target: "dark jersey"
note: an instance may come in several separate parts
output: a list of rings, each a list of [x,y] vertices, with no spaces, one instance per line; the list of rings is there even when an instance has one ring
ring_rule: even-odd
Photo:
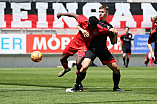
[[[157,28],[156,28],[150,32],[148,40],[148,44],[149,44],[154,42],[154,52],[156,56],[157,54]]]
[[[94,37],[90,44],[90,45],[86,53],[85,58],[88,58],[92,60],[93,62],[97,56],[98,57],[102,63],[104,65],[108,63],[112,63],[116,62],[116,61],[112,55],[107,48],[106,44],[107,40],[107,36],[109,36],[109,34],[101,34],[103,35],[99,35],[95,37]],[[101,26],[106,28],[107,29],[113,28],[112,25],[111,25],[105,21],[101,21],[100,19],[99,24],[100,26],[101,24]]]
[[[128,33],[129,34],[122,35],[120,39],[123,41],[122,48],[131,48],[131,41],[134,40],[132,34]]]
[[[90,47],[102,47],[100,48],[106,47],[107,48],[106,44],[107,40],[107,36],[110,36],[107,34],[101,34],[103,35],[99,35],[93,38],[93,39],[90,43]],[[106,21],[104,21],[100,20],[99,22],[99,26],[100,24],[101,26],[106,28],[107,30],[111,28],[113,28],[113,26]]]

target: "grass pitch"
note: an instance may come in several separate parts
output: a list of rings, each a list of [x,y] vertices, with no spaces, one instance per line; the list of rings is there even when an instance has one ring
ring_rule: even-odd
[[[157,67],[138,67],[120,68],[121,72],[121,76],[120,87],[126,91],[122,92],[112,92],[113,85],[112,76],[112,71],[107,67],[89,67],[86,78],[83,82],[84,88],[84,92],[79,92],[67,93],[65,92],[66,88],[70,88],[74,86],[76,77],[75,73],[76,69],[74,68],[69,72],[62,77],[61,78],[57,77],[58,73],[63,69],[61,68],[0,68],[0,104],[157,104]]]

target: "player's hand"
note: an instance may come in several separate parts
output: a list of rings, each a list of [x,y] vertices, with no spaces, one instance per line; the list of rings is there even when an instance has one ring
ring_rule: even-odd
[[[156,59],[154,57],[154,53],[151,53],[151,58],[154,59]]]
[[[132,51],[134,51],[135,50],[133,46]]]
[[[117,29],[111,28],[109,30],[111,38],[112,36],[113,38],[115,34],[118,34]]]
[[[88,32],[86,30],[82,30],[82,32],[85,38],[90,36]]]
[[[61,13],[58,13],[57,16],[58,19],[62,16]]]
[[[114,33],[118,33],[117,30],[118,29],[110,28],[109,31]]]

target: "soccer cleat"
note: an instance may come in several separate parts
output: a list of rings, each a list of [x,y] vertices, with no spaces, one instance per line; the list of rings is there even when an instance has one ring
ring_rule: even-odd
[[[122,66],[125,68],[125,65]]]
[[[79,90],[81,93],[84,89],[83,88],[82,82],[79,86]]]
[[[72,88],[68,88],[67,87],[66,92],[78,92],[76,91],[82,92],[83,91],[83,87],[82,82],[80,85],[74,84],[76,85]]]
[[[70,68],[66,69],[65,69],[59,72],[58,77],[62,77],[63,75],[71,70]]]
[[[124,90],[123,90],[118,87],[119,88],[113,88],[113,91],[126,91]]]
[[[128,65],[127,65],[124,67],[128,68]]]

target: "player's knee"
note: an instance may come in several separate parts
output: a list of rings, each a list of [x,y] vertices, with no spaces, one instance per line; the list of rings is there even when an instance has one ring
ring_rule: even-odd
[[[76,61],[76,65],[79,66],[81,66],[81,62]]]
[[[120,67],[119,69],[118,65],[114,67],[113,71],[117,74],[121,73],[120,72]]]
[[[82,66],[81,70],[79,71],[82,72],[86,72],[88,68],[87,66]]]
[[[67,59],[62,57],[60,59],[61,64],[62,63],[68,62],[67,61]]]

